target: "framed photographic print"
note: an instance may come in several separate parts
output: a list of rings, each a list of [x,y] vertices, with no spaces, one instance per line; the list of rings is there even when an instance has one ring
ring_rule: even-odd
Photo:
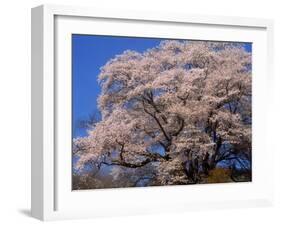
[[[236,207],[270,205],[273,199],[272,179],[268,176],[272,170],[272,152],[266,142],[266,108],[272,82],[272,21],[261,19],[144,13],[138,12],[122,12],[74,7],[45,5],[32,9],[32,216],[44,220],[180,211],[192,209]]]

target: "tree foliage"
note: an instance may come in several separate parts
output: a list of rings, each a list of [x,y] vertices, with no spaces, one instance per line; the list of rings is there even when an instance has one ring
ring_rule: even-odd
[[[198,41],[163,41],[160,45],[143,53],[127,51],[106,63],[101,69],[99,80],[102,90],[98,99],[99,109],[103,118],[98,122],[93,122],[89,128],[87,136],[74,139],[74,155],[78,160],[75,166],[78,171],[82,171],[89,164],[98,170],[105,166],[110,166],[113,180],[121,186],[137,186],[139,180],[147,180],[149,185],[186,184],[202,182],[205,177],[220,164],[224,164],[230,169],[251,170],[251,54],[244,49],[242,44],[233,43]],[[130,176],[130,183],[122,184]]]

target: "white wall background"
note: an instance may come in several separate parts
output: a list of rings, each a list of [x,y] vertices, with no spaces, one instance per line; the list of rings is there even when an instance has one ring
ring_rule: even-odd
[[[281,139],[280,127],[281,103],[281,82],[280,75],[281,71],[279,66],[281,62],[281,15],[277,0],[264,0],[256,1],[234,0],[230,1],[222,0],[172,0],[168,1],[162,0],[102,0],[98,1],[92,0],[57,0],[52,2],[48,0],[7,0],[1,2],[0,15],[0,74],[1,78],[0,87],[0,140],[1,144],[0,167],[0,225],[37,225],[42,223],[29,216],[30,198],[30,81],[30,8],[45,3],[87,6],[102,8],[130,9],[146,11],[146,10],[214,15],[224,15],[254,17],[271,18],[275,20],[275,91],[274,109],[270,109],[271,116],[268,125],[271,132],[269,136],[271,145],[275,152],[275,170],[271,176],[275,177],[276,202],[274,207],[266,208],[202,211],[173,214],[124,217],[103,219],[50,222],[50,225],[144,225],[228,225],[253,225],[257,224],[266,225],[281,225],[281,198],[280,194],[281,188],[280,162],[281,158],[281,149],[277,142]]]

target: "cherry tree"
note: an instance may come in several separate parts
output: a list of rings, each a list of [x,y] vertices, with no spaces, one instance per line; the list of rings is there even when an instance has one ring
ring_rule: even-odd
[[[150,179],[150,185],[183,184],[200,183],[202,176],[206,176],[219,164],[228,161],[228,167],[237,167],[250,169],[251,157],[251,53],[247,52],[242,44],[221,42],[195,41],[161,41],[159,46],[141,53],[129,50],[109,61],[102,67],[98,78],[102,89],[98,102],[102,118],[99,122],[92,123],[88,130],[88,136],[74,139],[73,151],[78,160],[75,166],[77,170],[82,170],[87,165],[91,165],[98,170],[103,166],[112,166],[112,176],[116,183],[129,176],[133,177],[131,186],[135,186],[137,182],[143,179]]]

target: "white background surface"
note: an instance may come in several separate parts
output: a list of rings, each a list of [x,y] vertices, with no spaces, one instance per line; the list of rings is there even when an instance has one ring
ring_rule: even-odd
[[[236,225],[281,225],[281,200],[280,193],[281,189],[280,150],[278,143],[280,139],[281,91],[280,87],[281,83],[280,74],[281,48],[280,44],[281,36],[281,16],[278,1],[269,0],[253,1],[237,0],[233,1],[217,0],[208,1],[198,0],[189,1],[185,0],[162,1],[143,0],[131,1],[116,0],[106,1],[82,0],[78,1],[70,0],[45,1],[25,0],[8,0],[1,2],[0,15],[0,67],[1,71],[0,94],[1,101],[0,120],[1,161],[0,166],[1,177],[0,184],[0,225],[37,225],[43,223],[29,217],[30,199],[30,8],[43,3],[65,4],[107,8],[145,10],[199,14],[242,16],[271,18],[275,20],[275,100],[274,109],[270,109],[271,116],[268,125],[271,132],[269,136],[271,145],[275,152],[275,169],[273,173],[275,180],[275,189],[276,203],[274,207],[265,208],[201,211],[173,214],[165,214],[85,220],[50,222],[49,225],[114,225],[178,225]]]

